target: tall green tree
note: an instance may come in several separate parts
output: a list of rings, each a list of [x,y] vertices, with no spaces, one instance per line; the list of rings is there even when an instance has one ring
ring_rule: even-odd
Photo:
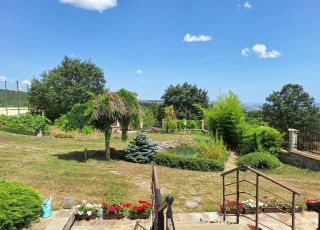
[[[125,141],[127,137],[128,126],[132,120],[137,118],[139,114],[139,106],[137,98],[137,95],[133,92],[128,91],[124,89],[119,90],[121,91],[113,92],[107,92],[94,97],[94,98],[83,104],[76,104],[69,113],[65,116],[63,116],[64,120],[64,125],[61,127],[67,130],[75,129],[82,130],[86,126],[92,126],[104,133],[105,139],[105,156],[108,161],[110,158],[110,141],[112,133],[112,124],[117,121],[120,123],[122,131],[122,140]]]
[[[305,92],[302,86],[297,84],[287,84],[279,91],[274,92],[266,98],[266,103],[262,107],[263,114],[264,120],[274,127],[284,132],[285,132],[290,128],[294,128],[298,129],[312,127],[320,128],[320,114],[319,109],[320,108],[316,107],[314,98],[310,96],[307,92]]]
[[[164,102],[164,106],[173,106],[176,113],[178,119],[191,119],[195,120],[197,119],[201,119],[202,115],[202,111],[198,109],[197,105],[201,107],[208,107],[208,103],[209,99],[207,93],[207,91],[197,87],[198,86],[190,84],[186,82],[185,83],[176,85],[176,86],[171,85],[166,89],[164,94],[163,94],[162,98]]]
[[[90,61],[84,61],[67,57],[64,57],[60,65],[48,71],[41,74],[41,79],[39,80],[33,79],[29,95],[29,103],[32,110],[36,112],[45,111],[47,117],[52,120],[58,118],[61,114],[65,114],[77,103],[84,103],[88,101],[91,95],[97,95],[103,92],[105,87],[105,82],[103,70]]]

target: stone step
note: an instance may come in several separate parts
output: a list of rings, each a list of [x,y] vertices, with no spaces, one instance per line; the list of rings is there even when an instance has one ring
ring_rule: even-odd
[[[177,223],[176,226],[176,230],[217,230],[250,230],[250,228],[246,225],[229,224],[211,223]]]

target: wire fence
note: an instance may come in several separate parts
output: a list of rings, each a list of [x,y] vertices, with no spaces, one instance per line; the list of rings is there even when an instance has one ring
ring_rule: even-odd
[[[10,116],[24,114],[28,112],[28,100],[29,82],[23,81],[22,82],[16,81],[0,81],[0,114],[2,114]]]

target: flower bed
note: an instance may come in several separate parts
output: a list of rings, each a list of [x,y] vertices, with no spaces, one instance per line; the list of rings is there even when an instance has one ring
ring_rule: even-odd
[[[93,204],[84,201],[79,205],[76,206],[75,219],[79,221],[84,220],[89,220],[97,218],[100,211],[101,213],[100,218],[107,219],[122,219],[126,217],[130,219],[148,219],[151,213],[152,205],[150,202],[143,200],[139,200],[137,205],[133,205],[129,203],[124,203],[110,204],[110,205],[106,202],[103,203],[103,205]]]

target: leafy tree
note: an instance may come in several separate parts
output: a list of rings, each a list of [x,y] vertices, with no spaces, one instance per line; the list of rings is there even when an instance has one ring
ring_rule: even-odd
[[[149,163],[153,160],[153,156],[155,153],[157,149],[157,145],[154,143],[152,143],[146,134],[139,132],[136,136],[134,140],[130,143],[127,149],[125,149],[125,154],[124,156],[126,160],[131,161],[137,163]]]
[[[319,108],[316,107],[314,99],[308,93],[304,91],[302,86],[297,84],[287,84],[279,91],[274,92],[266,98],[267,102],[262,106],[264,120],[268,122],[272,126],[284,132],[285,132],[290,128],[294,128],[299,129],[307,127],[320,127],[320,115]]]
[[[135,93],[122,89],[120,91],[114,92],[106,92],[95,97],[86,103],[82,104],[76,104],[72,110],[65,116],[63,116],[63,121],[61,127],[67,130],[87,130],[88,127],[92,126],[104,133],[105,139],[105,151],[106,159],[110,160],[110,142],[112,131],[112,124],[117,121],[120,123],[122,131],[122,139],[123,141],[127,140],[127,133],[130,122],[138,116],[139,108],[137,97]]]
[[[104,91],[105,83],[104,75],[102,69],[98,67],[90,61],[82,61],[78,59],[73,59],[65,56],[60,65],[48,71],[41,74],[41,80],[33,79],[29,95],[29,102],[32,109],[35,112],[44,110],[48,119],[57,119],[61,114],[65,114],[77,103],[84,103],[88,101],[91,95],[98,95]]]
[[[238,97],[234,93],[230,92],[228,94],[219,96],[217,101],[210,107],[206,109],[202,109],[205,117],[205,121],[208,125],[209,130],[213,136],[217,133],[217,134],[222,137],[225,143],[231,147],[236,148],[239,143],[241,139],[243,125],[245,124],[245,112]]]
[[[165,91],[162,97],[164,101],[164,106],[173,106],[176,113],[178,119],[192,119],[194,120],[202,118],[202,113],[196,105],[203,107],[208,107],[208,98],[207,91],[199,88],[195,85],[192,85],[186,82],[185,83],[176,85],[177,86],[170,85]]]

